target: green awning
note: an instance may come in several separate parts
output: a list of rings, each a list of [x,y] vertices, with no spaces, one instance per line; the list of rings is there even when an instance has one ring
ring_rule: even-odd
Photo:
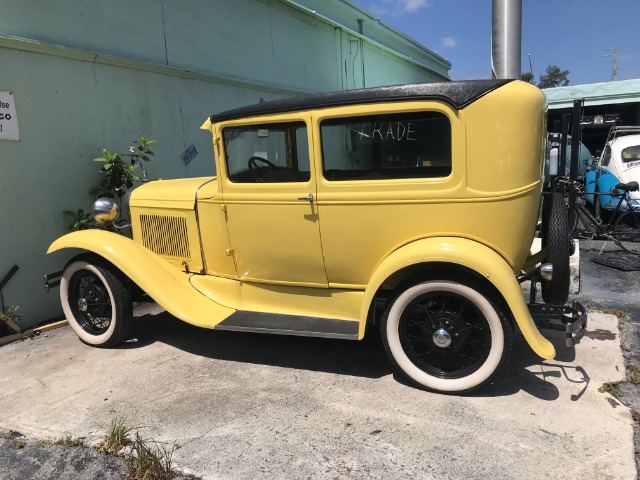
[[[640,102],[640,79],[618,81],[543,89],[547,101],[549,110],[567,108],[572,107],[574,100],[585,99],[585,106],[593,106],[609,104],[631,103]]]

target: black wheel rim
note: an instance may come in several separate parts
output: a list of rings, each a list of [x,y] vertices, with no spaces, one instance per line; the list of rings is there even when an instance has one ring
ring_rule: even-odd
[[[399,321],[399,331],[401,344],[405,352],[414,365],[429,374],[441,378],[452,379],[465,377],[478,370],[487,359],[491,348],[491,334],[489,325],[485,317],[476,305],[466,297],[452,292],[431,292],[415,298],[404,310]]]
[[[80,270],[72,275],[68,287],[68,301],[74,317],[79,325],[88,333],[94,335],[99,335],[107,331],[111,324],[112,316],[112,306],[108,291],[96,274],[88,270]]]

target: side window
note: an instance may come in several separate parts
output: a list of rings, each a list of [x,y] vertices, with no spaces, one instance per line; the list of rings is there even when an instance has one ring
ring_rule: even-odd
[[[606,145],[602,155],[602,159],[600,163],[603,166],[608,166],[610,162],[611,158],[611,149],[609,145]]]
[[[451,127],[448,117],[435,111],[413,114],[392,114],[334,119],[322,122],[321,129],[323,160],[323,173],[325,178],[332,181],[446,177],[452,172],[451,149]]]
[[[254,125],[224,128],[223,134],[227,168],[230,180],[237,183],[250,183],[265,182],[269,183],[286,182],[306,182],[310,180],[310,165],[306,125],[300,122],[285,124]]]

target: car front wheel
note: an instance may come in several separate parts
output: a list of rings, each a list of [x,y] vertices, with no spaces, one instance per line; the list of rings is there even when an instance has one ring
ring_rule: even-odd
[[[418,385],[427,389],[440,392],[459,393],[469,392],[490,382],[505,364],[510,354],[513,338],[513,330],[511,324],[499,308],[477,289],[467,284],[449,280],[433,280],[416,284],[400,292],[387,309],[381,324],[383,343],[393,365],[403,374]]]
[[[129,334],[133,313],[131,294],[116,275],[107,268],[83,261],[75,261],[67,266],[63,273],[60,284],[60,291],[62,307],[67,320],[74,331],[83,342],[97,347],[111,347],[126,339]]]

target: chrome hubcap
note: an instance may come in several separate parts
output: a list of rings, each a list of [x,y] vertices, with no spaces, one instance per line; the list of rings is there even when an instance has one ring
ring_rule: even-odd
[[[78,308],[81,312],[86,312],[88,309],[88,303],[86,299],[84,298],[78,298],[77,302]]]
[[[444,348],[448,347],[451,343],[452,339],[448,331],[442,329],[438,329],[440,330],[435,331],[432,338],[434,343],[437,347]]]

